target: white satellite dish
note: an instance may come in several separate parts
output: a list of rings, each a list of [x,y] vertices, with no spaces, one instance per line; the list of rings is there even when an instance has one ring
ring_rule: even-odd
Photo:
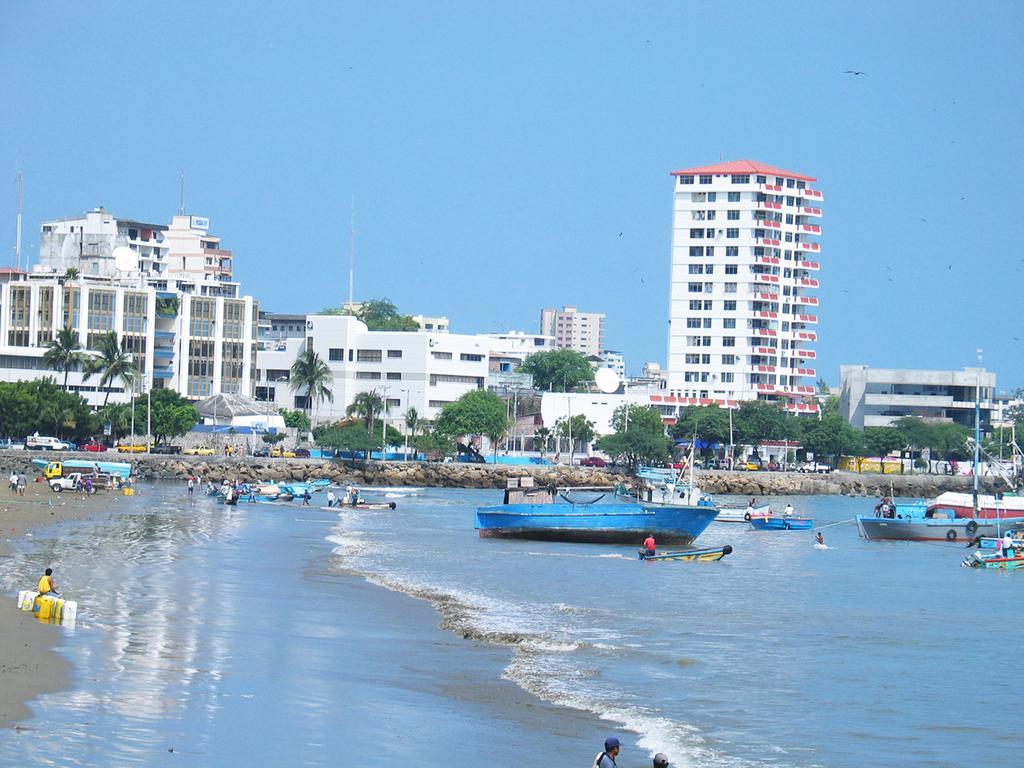
[[[118,246],[113,251],[114,265],[116,270],[120,272],[130,272],[138,270],[139,261],[138,254],[132,248],[125,246]]]
[[[617,392],[621,381],[615,371],[610,368],[599,368],[595,373],[595,381],[601,392],[608,394]]]

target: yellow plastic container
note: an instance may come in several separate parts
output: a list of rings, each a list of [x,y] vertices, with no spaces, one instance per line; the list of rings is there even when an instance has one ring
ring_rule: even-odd
[[[127,487],[123,488],[123,495],[126,496],[133,496],[134,494],[134,489],[130,487]]]
[[[63,599],[51,596],[37,596],[34,603],[33,612],[37,619],[42,622],[53,623],[59,624],[61,621],[64,603]]]

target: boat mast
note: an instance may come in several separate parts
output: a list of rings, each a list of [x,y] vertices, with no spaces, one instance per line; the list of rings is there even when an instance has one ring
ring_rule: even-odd
[[[981,371],[979,366],[976,383],[975,422],[974,451],[973,458],[973,515],[977,519],[979,507],[978,501],[979,481],[980,424],[980,403]],[[982,358],[982,351],[979,347],[977,351],[980,366]]]

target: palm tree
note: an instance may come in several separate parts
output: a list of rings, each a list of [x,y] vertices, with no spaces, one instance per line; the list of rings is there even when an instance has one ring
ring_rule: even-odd
[[[76,281],[79,277],[79,270],[74,267],[69,267],[66,271],[64,277],[64,281]]]
[[[533,437],[534,437],[535,442],[539,442],[540,447],[539,450],[542,457],[547,449],[551,435],[551,430],[546,427],[539,427],[535,432]]]
[[[307,416],[310,405],[318,405],[325,399],[333,404],[333,392],[326,385],[333,380],[333,376],[328,366],[312,348],[307,348],[300,353],[290,368],[290,389],[295,390],[305,389],[306,393],[306,406]]]
[[[355,416],[363,420],[368,431],[372,436],[374,422],[377,415],[383,412],[385,408],[384,400],[376,390],[370,390],[356,395],[351,403],[346,409],[346,415]]]
[[[125,403],[115,403],[106,405],[97,412],[101,424],[111,424],[111,438],[115,443],[118,437],[126,433],[129,429],[131,414],[131,410],[129,405]]]
[[[65,326],[49,344],[48,348],[43,357],[44,362],[51,368],[64,373],[63,388],[67,392],[67,383],[69,371],[82,363],[86,356],[81,345],[78,332],[69,326]],[[91,374],[91,370],[86,369],[83,376],[83,380],[88,378]]]
[[[421,420],[416,409],[413,407],[409,407],[404,416],[404,422],[408,432],[410,440],[414,440],[416,435],[417,430],[421,425]]]
[[[39,417],[48,422],[52,421],[54,425],[54,436],[60,437],[62,431],[61,427],[65,426],[67,420],[71,414],[70,410],[64,405],[54,400],[50,400],[43,405]]]
[[[119,343],[116,332],[110,331],[99,338],[97,354],[91,361],[93,371],[100,374],[99,385],[107,388],[103,404],[104,408],[107,404],[110,392],[109,386],[113,383],[120,381],[126,389],[135,382],[140,373],[133,360],[132,354],[124,351]]]

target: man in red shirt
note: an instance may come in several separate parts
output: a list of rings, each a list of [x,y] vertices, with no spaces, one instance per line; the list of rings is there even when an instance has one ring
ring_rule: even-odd
[[[646,551],[646,556],[654,556],[656,553],[656,543],[653,534],[649,534],[645,540],[643,544]]]

